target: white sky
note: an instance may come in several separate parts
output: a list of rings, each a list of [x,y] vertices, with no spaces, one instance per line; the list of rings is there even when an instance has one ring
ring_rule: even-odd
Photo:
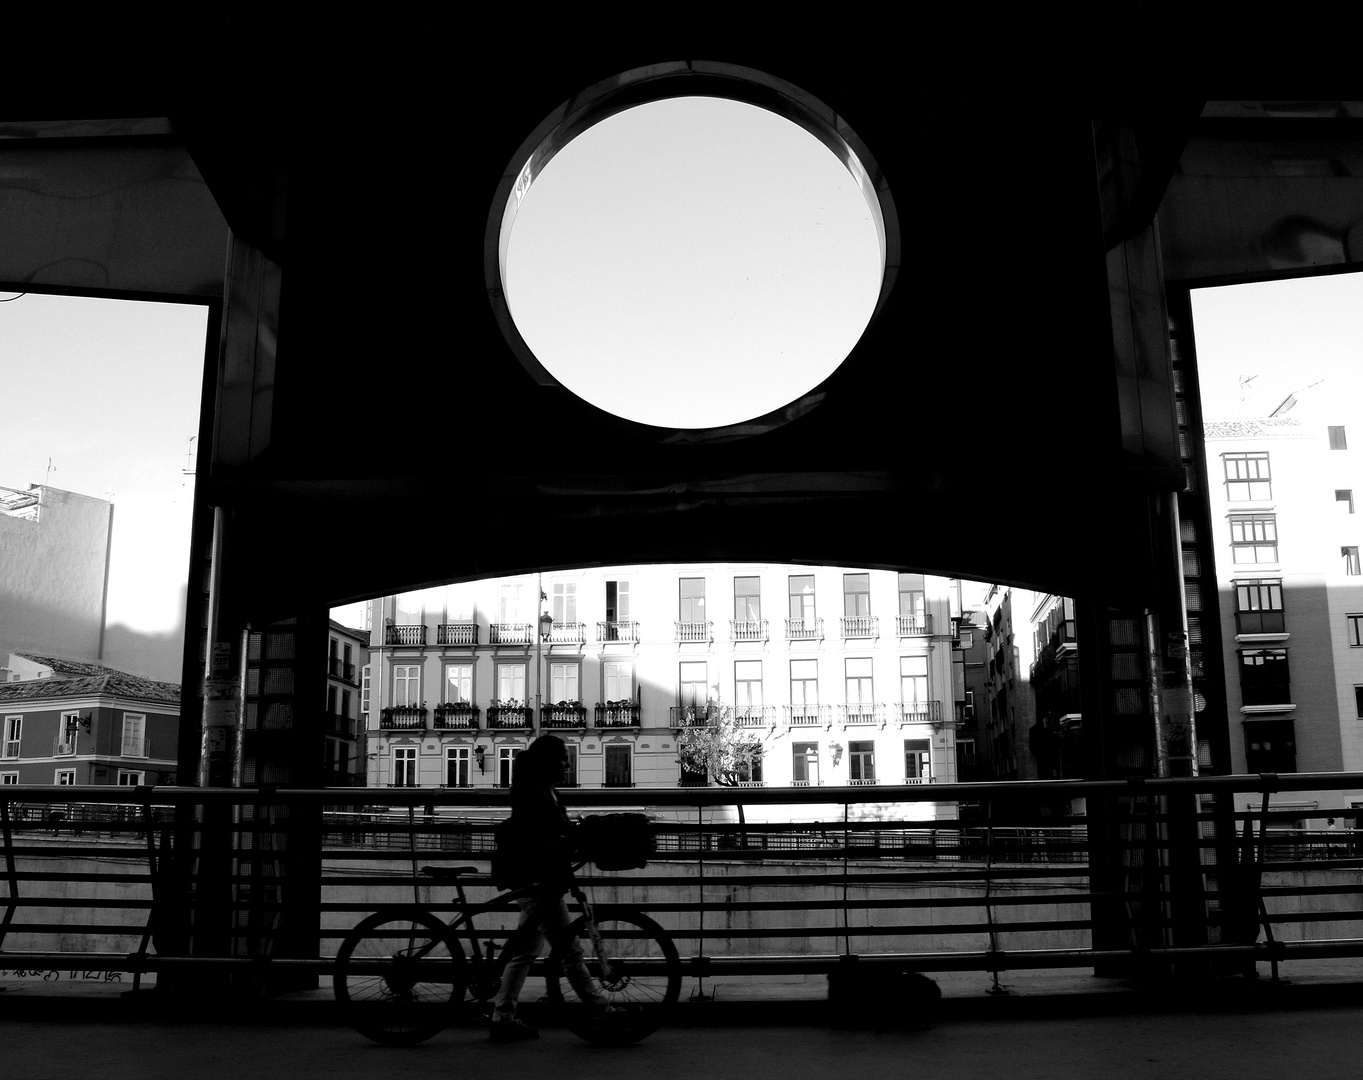
[[[194,477],[184,475],[191,439],[198,431],[207,312],[203,306],[65,297],[30,292],[0,304],[0,376],[4,405],[0,431],[0,485],[21,490],[38,483],[112,501],[115,505],[107,622],[150,634],[167,634],[180,628],[188,563]]]
[[[1221,419],[1269,415],[1291,393],[1309,388],[1311,402],[1360,402],[1363,392],[1363,274],[1352,273],[1194,290],[1192,301],[1204,418]]]
[[[735,423],[780,408],[817,385],[846,357],[868,322],[881,284],[879,237],[866,198],[843,164],[801,127],[754,106],[710,97],[658,101],[622,112],[584,132],[558,153],[531,186],[512,225],[504,273],[510,310],[529,347],[565,386],[594,404],[645,424],[695,428]]]

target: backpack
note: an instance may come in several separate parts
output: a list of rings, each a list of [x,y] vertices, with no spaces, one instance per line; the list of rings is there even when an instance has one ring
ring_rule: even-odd
[[[493,825],[495,848],[491,858],[491,877],[495,887],[502,890],[525,888],[536,880],[542,867],[542,860],[536,858],[532,845],[526,842],[523,828],[508,818]]]
[[[653,826],[647,815],[640,813],[614,813],[586,817],[579,823],[577,840],[580,857],[591,861],[599,870],[608,871],[645,868],[654,849]]]

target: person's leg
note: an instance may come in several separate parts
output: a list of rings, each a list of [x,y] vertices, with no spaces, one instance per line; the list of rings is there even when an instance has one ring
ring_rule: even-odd
[[[506,1024],[514,1019],[517,1003],[530,970],[541,950],[543,940],[540,930],[543,903],[533,897],[517,900],[521,910],[520,920],[506,947],[508,955],[499,989],[494,998],[493,1021]]]
[[[542,927],[554,946],[560,950],[563,973],[581,1001],[597,1008],[604,1008],[609,1004],[609,1000],[587,969],[581,943],[570,931],[571,917],[567,907],[566,897],[560,895],[555,903],[546,903]]]

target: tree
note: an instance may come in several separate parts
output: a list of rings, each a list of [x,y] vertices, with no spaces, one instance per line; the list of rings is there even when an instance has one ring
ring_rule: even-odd
[[[742,726],[741,718],[729,705],[705,707],[688,707],[682,716],[683,729],[678,741],[679,760],[684,771],[707,777],[719,786],[734,786],[760,778],[763,740],[753,729]],[[742,802],[736,804],[743,842],[746,847],[746,820]]]

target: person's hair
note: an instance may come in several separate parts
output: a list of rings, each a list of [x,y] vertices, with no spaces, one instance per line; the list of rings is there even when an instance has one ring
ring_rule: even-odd
[[[548,789],[557,777],[555,770],[559,761],[566,757],[566,745],[562,739],[553,735],[543,735],[535,740],[514,759],[512,789]]]

